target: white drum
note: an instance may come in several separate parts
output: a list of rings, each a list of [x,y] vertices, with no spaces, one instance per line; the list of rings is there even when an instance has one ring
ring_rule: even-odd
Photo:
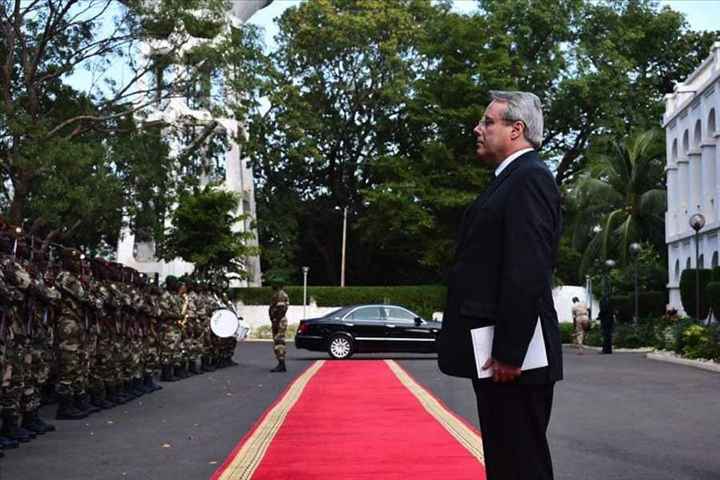
[[[219,309],[214,312],[211,318],[211,331],[217,336],[221,338],[226,338],[234,336],[239,340],[245,340],[250,329],[248,324],[243,319],[239,319],[233,312],[227,309]]]

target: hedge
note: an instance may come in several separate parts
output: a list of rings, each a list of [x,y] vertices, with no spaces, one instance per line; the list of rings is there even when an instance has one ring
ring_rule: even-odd
[[[680,291],[682,304],[684,309],[690,317],[703,319],[707,317],[709,308],[708,302],[706,302],[705,291],[707,284],[713,280],[713,271],[709,269],[700,269],[700,314],[698,317],[696,294],[696,275],[697,269],[687,269],[682,272],[680,283]]]
[[[645,292],[639,292],[638,297],[638,307],[640,317],[649,317],[660,316],[664,314],[668,300],[666,292],[649,291]],[[610,297],[610,304],[612,309],[617,309],[619,313],[619,323],[633,321],[634,313],[634,294],[629,295],[615,296]]]
[[[376,303],[381,304],[396,304],[404,306],[427,319],[431,319],[433,312],[444,310],[446,297],[446,287],[442,286],[429,285],[425,286],[367,287],[349,287],[307,286],[308,304],[312,296],[319,306],[341,306]],[[272,288],[267,287],[231,289],[230,295],[233,300],[242,302],[247,305],[268,305],[272,295]],[[288,286],[284,288],[289,297],[291,305],[303,305],[303,286]]]
[[[707,298],[709,306],[714,314],[716,318],[720,317],[720,282],[716,277],[715,280],[707,284],[705,288],[705,298]]]

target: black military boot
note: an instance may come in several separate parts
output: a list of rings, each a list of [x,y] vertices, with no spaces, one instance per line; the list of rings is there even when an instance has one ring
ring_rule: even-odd
[[[90,396],[86,393],[75,396],[75,405],[80,411],[85,411],[89,414],[98,412],[102,409],[90,403]]]
[[[279,360],[278,363],[278,365],[274,368],[269,371],[271,372],[285,372],[287,371],[286,367],[285,362],[284,360]]]
[[[18,417],[11,414],[3,414],[3,423],[2,428],[0,431],[0,435],[12,439],[16,440],[21,443],[25,443],[36,437],[36,434],[19,426]]]
[[[17,440],[8,438],[9,437],[0,436],[0,448],[5,449],[15,449],[19,447],[19,443]]]
[[[117,405],[126,403],[131,399],[127,395],[123,394],[122,389],[119,382],[114,384],[109,384],[107,388],[108,388],[108,399]]]
[[[184,364],[177,364],[179,365],[175,365],[174,370],[175,375],[180,379],[184,379],[189,377],[189,376],[186,369]]]
[[[198,367],[198,362],[195,360],[191,360],[189,363],[190,367],[189,368],[189,372],[195,375],[205,373],[199,368]]]
[[[152,374],[150,373],[146,373],[143,380],[143,384],[146,389],[150,389],[149,393],[152,392],[162,389],[163,387],[154,382],[154,379]]]
[[[64,395],[58,395],[58,407],[56,415],[56,420],[76,420],[85,418],[88,414],[88,412],[81,410],[76,407],[72,395],[62,396]]]
[[[127,390],[133,395],[137,398],[145,394],[145,390],[143,389],[139,378],[132,378],[128,384]]]
[[[22,427],[28,430],[35,432],[36,434],[41,435],[50,432],[55,431],[54,425],[46,423],[43,419],[39,417],[37,409],[32,412],[28,412],[23,415]]]
[[[90,396],[90,404],[103,410],[113,408],[115,404],[107,399],[107,390],[103,385],[102,389],[92,392]]]
[[[209,359],[207,356],[203,356],[201,359],[201,370],[204,372],[208,372],[212,371],[210,368],[209,363]]]
[[[173,365],[163,365],[161,368],[161,376],[160,380],[164,382],[174,382],[178,380],[178,377],[174,375],[173,370]]]
[[[125,387],[125,382],[121,381],[115,384],[115,390],[117,391],[117,395],[120,399],[120,403],[126,403],[136,397],[129,392]]]

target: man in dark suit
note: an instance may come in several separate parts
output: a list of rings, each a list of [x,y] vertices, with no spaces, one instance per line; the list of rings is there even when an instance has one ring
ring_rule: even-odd
[[[492,173],[494,177],[487,189],[465,212],[460,228],[454,261],[448,277],[448,298],[438,343],[439,367],[445,374],[472,379],[478,406],[488,480],[544,480],[553,478],[552,463],[546,437],[552,406],[554,383],[562,378],[562,360],[560,334],[552,297],[552,277],[561,230],[560,195],[552,174],[538,156],[543,134],[542,105],[534,94],[523,92],[491,92],[492,101],[474,132],[477,137],[477,157]],[[470,330],[489,325],[495,325],[491,357],[481,369],[492,369],[493,377],[480,380],[474,359]],[[528,370],[520,370],[539,320],[541,327],[549,366]]]

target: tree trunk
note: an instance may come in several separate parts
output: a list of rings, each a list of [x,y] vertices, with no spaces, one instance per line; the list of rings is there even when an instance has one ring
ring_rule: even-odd
[[[23,217],[28,195],[30,190],[31,182],[32,177],[22,174],[18,174],[13,184],[13,198],[9,210],[9,221],[14,224],[21,225],[23,221]]]

